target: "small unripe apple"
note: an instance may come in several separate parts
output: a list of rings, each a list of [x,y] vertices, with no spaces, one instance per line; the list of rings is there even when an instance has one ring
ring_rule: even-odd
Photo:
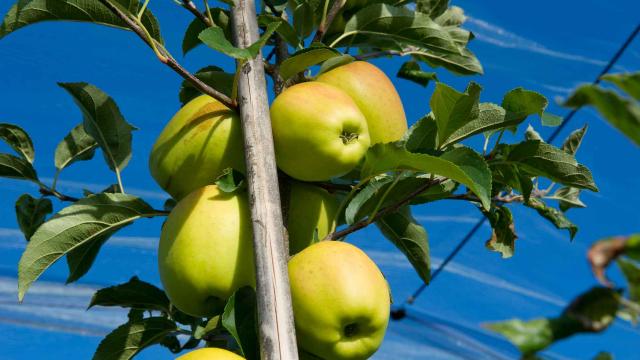
[[[223,193],[214,184],[197,189],[185,197],[174,207],[167,219],[162,230],[159,246],[158,256],[159,270],[162,283],[170,300],[178,309],[192,316],[203,317],[212,316],[238,288],[245,286],[255,286],[254,264],[251,221],[247,197],[245,193]]]
[[[285,173],[296,179],[306,181],[321,181],[346,174],[356,166],[364,155],[370,144],[369,134],[365,117],[356,104],[345,92],[333,86],[317,82],[304,82],[288,88],[275,99],[271,107],[271,117],[277,164]]]
[[[212,348],[203,348],[192,351],[188,353],[177,358],[176,360],[240,360],[244,359],[244,358],[230,351],[224,349],[218,348]]]
[[[408,126],[405,114],[401,100],[393,84],[383,71],[368,62],[357,61],[335,68],[318,76],[316,80],[337,87],[349,95],[355,102],[364,115],[367,121],[371,144],[391,142],[399,140],[407,130]]]
[[[289,250],[291,255],[295,254],[312,244],[317,233],[317,238],[321,240],[335,229],[336,224],[335,220],[339,206],[337,199],[324,189],[314,185],[310,185],[298,182],[292,182],[290,188],[290,194],[287,227],[289,238]]]
[[[297,338],[300,348],[323,359],[340,360],[353,360],[368,359],[381,345],[388,324],[390,309],[390,295],[388,285],[381,272],[375,264],[366,254],[356,247],[347,243],[334,241],[322,241],[303,250],[292,258],[288,263],[292,300]]]
[[[213,98],[206,95],[202,95],[192,100],[179,110],[166,126],[156,141],[151,152],[149,163],[151,174],[160,186],[178,201],[192,191],[203,186],[211,184],[222,174],[223,170],[230,167],[240,171],[245,169],[241,123],[235,112],[231,110]]]

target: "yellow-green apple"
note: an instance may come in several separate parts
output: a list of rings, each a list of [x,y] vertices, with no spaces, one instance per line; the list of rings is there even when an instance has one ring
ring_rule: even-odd
[[[292,182],[290,188],[290,194],[287,227],[289,238],[289,250],[291,255],[295,254],[307,247],[314,242],[316,231],[318,239],[322,239],[335,229],[335,220],[339,206],[337,199],[325,190],[317,186],[296,182]]]
[[[296,179],[306,181],[320,181],[343,175],[352,170],[361,160],[370,144],[369,134],[365,117],[356,104],[345,92],[333,86],[317,82],[304,82],[288,88],[275,99],[271,107],[271,119],[277,163],[281,170]]]
[[[218,348],[202,348],[190,352],[177,358],[176,360],[240,360],[244,359],[244,358],[230,351],[224,349]]]
[[[376,265],[366,254],[356,247],[347,243],[334,241],[322,241],[306,248],[292,258],[288,263],[293,308],[297,337],[300,348],[307,352],[325,359],[338,360],[351,360],[368,359],[379,347],[382,341],[388,324],[390,308],[390,295],[388,285],[382,274]]]
[[[161,235],[158,254],[159,271],[162,283],[171,302],[181,311],[194,316],[205,317],[213,315],[237,289],[243,286],[254,286],[255,282],[251,223],[247,197],[245,193],[224,193],[214,185],[208,185],[192,192],[181,200],[173,209],[165,222]]]
[[[317,81],[335,86],[347,93],[356,103],[364,115],[367,121],[371,144],[391,142],[400,139],[407,130],[407,121],[401,100],[393,84],[383,71],[371,64],[363,61],[357,61],[335,68],[318,76]]]
[[[223,170],[230,167],[240,171],[244,171],[243,139],[241,125],[236,113],[211,97],[203,95],[192,100],[179,110],[163,130],[152,149],[149,161],[151,174],[161,187],[178,200],[200,187],[213,183]]]

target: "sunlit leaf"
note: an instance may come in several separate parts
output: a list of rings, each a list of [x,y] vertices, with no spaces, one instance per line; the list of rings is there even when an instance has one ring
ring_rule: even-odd
[[[20,127],[12,124],[4,123],[0,123],[0,139],[6,143],[22,157],[30,163],[33,163],[35,155],[34,147],[31,139],[27,133]]]

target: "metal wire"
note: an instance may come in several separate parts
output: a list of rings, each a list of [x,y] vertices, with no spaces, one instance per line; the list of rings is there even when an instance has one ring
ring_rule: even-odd
[[[482,226],[488,218],[482,217],[458,244],[447,256],[444,260],[433,273],[431,277],[431,284],[442,271],[465,246],[469,241]],[[640,22],[626,39],[618,50],[603,69],[594,80],[592,84],[596,85],[600,83],[603,76],[609,72],[628,48],[640,31]],[[392,310],[391,314],[392,319],[399,320],[406,316],[406,311],[405,306],[413,304],[416,300],[426,288],[427,284],[423,283],[416,289],[412,295],[407,298],[403,304],[396,309]],[[547,143],[552,143],[580,109],[580,106],[569,112],[564,118],[562,122],[546,140]]]

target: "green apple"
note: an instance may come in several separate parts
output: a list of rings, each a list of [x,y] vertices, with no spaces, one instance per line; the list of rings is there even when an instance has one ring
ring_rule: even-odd
[[[389,321],[390,303],[390,295],[387,282],[376,265],[366,254],[356,247],[347,243],[334,241],[322,241],[303,250],[292,258],[288,263],[293,308],[297,337],[300,348],[307,352],[325,359],[338,360],[351,360],[368,359],[381,345]]]
[[[218,348],[212,348],[201,348],[190,352],[177,358],[176,360],[240,360],[244,358],[230,351],[224,349]]]
[[[206,95],[202,95],[192,100],[179,110],[163,130],[152,149],[149,161],[151,174],[161,187],[178,200],[196,189],[213,183],[223,170],[230,167],[244,172],[245,166],[244,160],[242,131],[240,122],[235,112],[229,109],[216,100]]]
[[[337,199],[325,190],[317,186],[296,182],[292,182],[290,188],[290,194],[287,227],[289,238],[289,250],[291,255],[296,254],[313,243],[317,232],[317,237],[321,240],[335,229],[336,224],[335,220],[339,207]]]
[[[371,144],[391,142],[399,140],[407,130],[407,121],[401,100],[393,84],[385,73],[372,64],[362,61],[357,61],[335,68],[318,76],[316,80],[339,88],[345,92],[355,101],[367,120]]]
[[[369,134],[365,117],[356,104],[346,93],[333,86],[317,82],[304,82],[288,88],[275,99],[271,107],[271,119],[277,163],[281,170],[296,179],[306,181],[321,181],[346,174],[360,162],[370,144]]]
[[[170,213],[162,229],[158,254],[159,271],[162,283],[170,300],[178,309],[193,316],[204,317],[212,316],[238,288],[245,286],[255,286],[253,247],[249,206],[246,194],[224,193],[214,185],[209,185],[192,192],[181,200]]]

